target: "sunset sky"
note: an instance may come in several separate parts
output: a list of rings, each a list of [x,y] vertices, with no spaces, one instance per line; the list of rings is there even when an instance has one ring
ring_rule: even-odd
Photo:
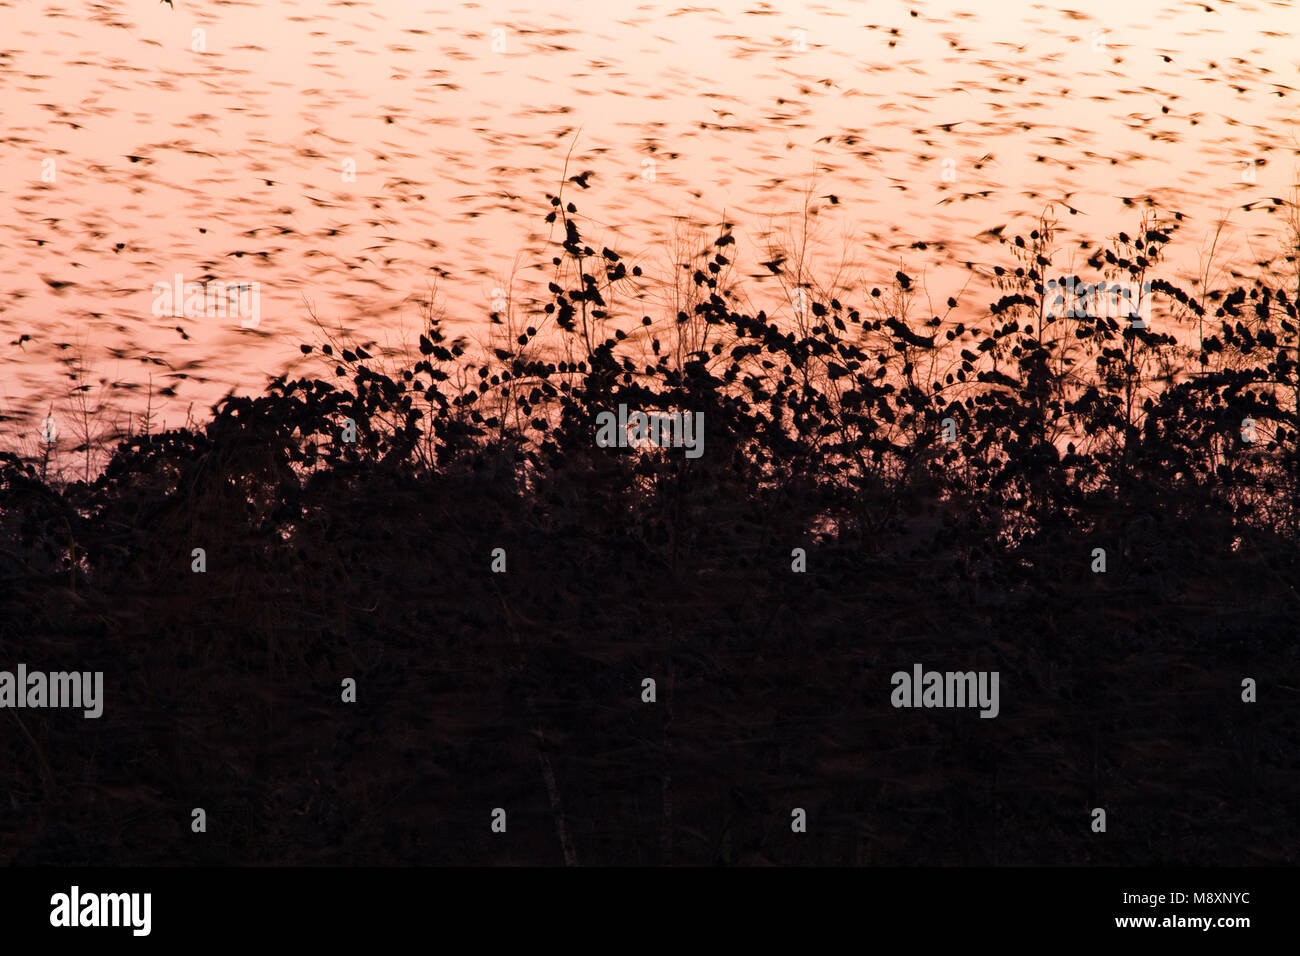
[[[698,6],[582,0],[554,5],[286,2],[271,4],[130,0],[64,6],[2,1],[0,247],[7,265],[0,305],[0,445],[22,444],[48,411],[69,415],[68,371],[80,360],[97,401],[177,426],[232,388],[254,392],[282,369],[320,370],[296,345],[320,339],[310,317],[384,348],[410,343],[422,320],[418,299],[431,296],[455,332],[482,339],[498,289],[523,313],[550,268],[545,196],[570,176],[590,169],[589,188],[565,184],[592,245],[610,245],[645,267],[644,301],[624,303],[628,319],[672,311],[662,281],[679,237],[697,223],[711,239],[724,220],[735,224],[743,276],[808,224],[817,281],[869,287],[904,264],[940,300],[971,282],[971,267],[1008,261],[987,228],[1026,229],[1051,201],[1064,230],[1054,269],[1080,268],[1077,244],[1136,227],[1144,196],[1187,215],[1173,270],[1196,274],[1222,215],[1232,213],[1215,264],[1244,268],[1276,256],[1284,212],[1269,199],[1290,196],[1300,144],[1293,120],[1300,88],[1294,6],[1287,3],[1087,3],[1087,12],[1038,3],[1013,16],[984,4],[851,2],[788,4],[733,0]],[[153,315],[154,285],[183,280],[259,283],[260,322]],[[774,314],[789,305],[779,281],[747,281],[748,296]]]

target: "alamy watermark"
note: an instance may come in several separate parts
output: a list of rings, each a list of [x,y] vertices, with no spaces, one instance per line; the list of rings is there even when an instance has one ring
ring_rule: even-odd
[[[891,694],[891,704],[896,708],[957,708],[980,707],[980,718],[996,718],[1000,710],[999,697],[999,671],[981,671],[951,672],[925,671],[920,663],[915,663],[911,672],[899,671],[892,674],[891,683],[894,688]]]
[[[19,663],[16,672],[0,671],[0,708],[82,708],[86,719],[100,718],[103,710],[103,672],[56,672],[28,671],[26,665]]]
[[[597,431],[596,444],[600,447],[638,448],[653,447],[665,447],[684,448],[688,459],[697,459],[702,456],[704,448],[704,412],[628,412],[626,404],[619,404],[617,415],[611,411],[601,411],[596,418]]]
[[[172,283],[158,282],[153,285],[154,300],[151,313],[156,317],[169,316],[175,318],[215,318],[238,317],[242,328],[257,328],[260,323],[260,283],[255,281],[225,282],[216,279],[203,282],[185,282],[181,273],[175,273]]]
[[[151,931],[151,892],[115,893],[83,893],[78,885],[72,885],[68,893],[57,893],[51,896],[50,925],[57,928],[100,927],[130,927],[134,936],[148,936]]]
[[[1133,328],[1146,329],[1151,317],[1152,282],[1146,280],[1140,284],[1101,281],[1097,283],[1082,282],[1071,276],[1061,280],[1051,279],[1045,283],[1045,294],[1056,292],[1055,298],[1046,299],[1046,316],[1051,317],[1078,318],[1089,317],[1123,319],[1130,322]]]

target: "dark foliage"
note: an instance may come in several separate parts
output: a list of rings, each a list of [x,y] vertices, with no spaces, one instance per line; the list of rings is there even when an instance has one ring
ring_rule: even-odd
[[[693,271],[696,305],[667,326],[615,332],[611,300],[641,273],[615,252],[584,246],[574,208],[555,199],[551,215],[566,231],[546,312],[559,337],[528,327],[484,362],[430,324],[409,367],[384,372],[364,349],[343,351],[333,381],[276,379],[262,397],[225,399],[205,427],[129,440],[95,481],[54,486],[13,455],[0,462],[0,667],[105,671],[104,717],[31,709],[0,714],[1,858],[17,863],[1294,863],[1300,842],[1296,635],[1299,631],[1295,294],[1260,283],[1200,299],[1155,279],[1156,319],[1143,328],[1104,315],[1054,316],[1044,283],[1049,227],[1009,242],[1018,265],[996,270],[997,298],[978,327],[893,313],[884,304],[916,292],[911,276],[856,306],[812,296],[800,323],[740,312],[719,278],[733,238],[725,232]],[[890,707],[890,675],[912,666],[1001,672],[1001,715]],[[705,453],[596,447],[595,417],[618,407],[704,412]],[[1150,221],[1088,264],[1113,279],[1150,281],[1176,225]],[[1090,808],[1107,808],[1108,833],[1090,833]],[[190,833],[190,808],[206,808],[208,833]],[[492,808],[508,810],[508,834],[489,832]],[[808,834],[791,833],[791,808],[807,808]],[[1259,703],[1241,702],[1244,677],[1259,681]],[[357,679],[358,703],[339,701],[344,677]],[[658,702],[641,702],[642,678],[657,680]],[[792,572],[792,548],[806,548],[808,573]],[[506,550],[508,572],[489,573],[494,548]],[[191,572],[192,548],[206,549],[207,572]],[[1107,573],[1092,573],[1093,548],[1106,549]]]

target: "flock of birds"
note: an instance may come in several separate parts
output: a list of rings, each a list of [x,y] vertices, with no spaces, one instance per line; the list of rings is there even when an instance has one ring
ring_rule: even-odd
[[[0,0],[5,126],[0,143],[0,249],[8,265],[0,297],[0,445],[65,403],[69,387],[97,390],[103,401],[180,420],[232,389],[254,391],[302,356],[294,346],[343,327],[381,349],[410,340],[432,301],[455,331],[478,336],[503,292],[522,308],[548,281],[554,228],[544,222],[550,191],[577,202],[585,239],[632,256],[650,275],[671,276],[673,257],[694,252],[692,227],[711,240],[720,222],[734,222],[753,295],[779,294],[804,239],[815,271],[871,283],[908,264],[940,301],[985,263],[1004,262],[1001,234],[1026,230],[1050,204],[1078,249],[1132,226],[1145,207],[1181,210],[1193,236],[1211,237],[1224,217],[1246,262],[1268,262],[1300,153],[1294,122],[1300,80],[1289,0],[1170,2],[1144,9],[1116,0],[1097,0],[1085,11],[1041,4],[1010,10],[971,2],[785,4],[745,0],[686,7],[660,2],[526,6],[289,0],[275,5],[97,2],[64,7]],[[154,285],[184,281],[260,282],[262,322],[253,329],[234,319],[156,317]],[[667,310],[672,295],[648,283],[632,318]]]

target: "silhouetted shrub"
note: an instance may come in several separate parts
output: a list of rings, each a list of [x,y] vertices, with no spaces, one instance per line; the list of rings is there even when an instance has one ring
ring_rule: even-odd
[[[1104,315],[1053,316],[1043,269],[1050,228],[1008,241],[1020,265],[998,270],[997,298],[977,325],[891,315],[881,295],[855,305],[813,298],[799,327],[736,311],[717,281],[733,238],[724,232],[693,277],[697,305],[668,324],[617,332],[606,300],[633,278],[618,253],[585,246],[572,208],[554,200],[551,215],[565,227],[548,309],[559,336],[521,328],[512,346],[480,360],[431,322],[409,367],[384,372],[364,349],[342,349],[333,381],[276,379],[258,398],[227,397],[204,426],[128,440],[94,481],[56,486],[14,455],[0,457],[0,662],[106,671],[105,716],[97,721],[27,710],[0,745],[11,829],[0,834],[0,857],[21,862],[821,862],[834,863],[1295,862],[1296,728],[1273,680],[1297,667],[1297,299],[1260,281],[1201,302],[1161,278],[1151,282],[1160,317],[1143,329]],[[888,673],[916,662],[1000,669],[1006,699],[999,720],[906,714],[888,707]],[[619,408],[704,412],[705,454],[597,447],[596,416]],[[1126,282],[1150,281],[1178,223],[1151,220],[1088,264]],[[1123,809],[1106,840],[1089,840],[1084,811],[1099,804]],[[511,840],[494,840],[487,814],[508,806]],[[1239,703],[1242,677],[1265,686],[1257,710]],[[808,808],[808,838],[788,832],[790,806]],[[189,833],[190,807],[207,808],[210,833]],[[1202,339],[1189,348],[1172,331],[1196,321]],[[358,704],[339,703],[343,677],[358,680]],[[640,702],[641,678],[657,679],[659,702]],[[792,549],[807,550],[807,573],[791,572]],[[1092,573],[1093,548],[1106,549],[1107,573]],[[494,548],[506,551],[507,573],[490,572]],[[193,548],[205,549],[206,572],[191,571]]]

